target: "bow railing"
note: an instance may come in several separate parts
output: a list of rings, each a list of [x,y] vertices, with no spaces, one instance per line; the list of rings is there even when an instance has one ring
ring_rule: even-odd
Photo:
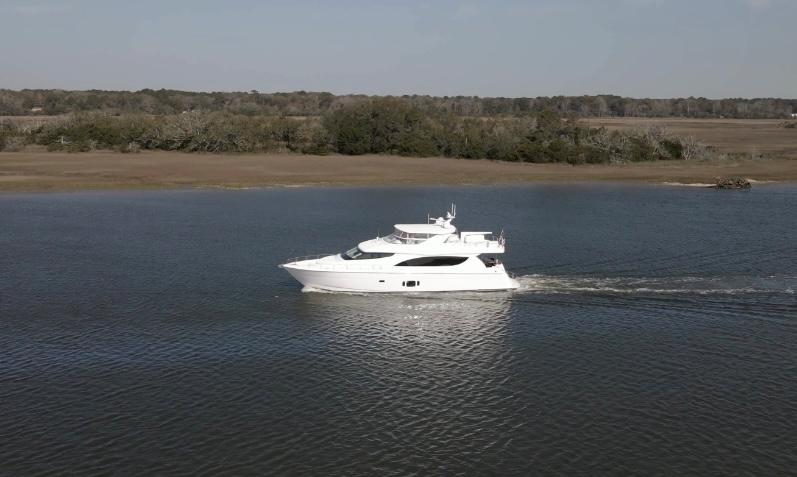
[[[301,256],[293,257],[284,262],[289,264],[301,261],[311,260],[315,260],[323,258],[332,255],[336,255],[332,253],[323,253],[321,254],[317,254]]]

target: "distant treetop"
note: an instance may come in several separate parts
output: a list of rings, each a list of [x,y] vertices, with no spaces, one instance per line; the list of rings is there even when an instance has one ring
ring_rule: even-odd
[[[352,104],[377,97],[362,95],[336,95],[326,92],[261,93],[254,89],[248,92],[193,92],[161,89],[157,90],[123,91],[8,90],[0,89],[0,116],[15,116],[36,114],[53,115],[78,112],[99,111],[115,114],[136,113],[159,115],[196,111],[213,112],[221,111],[252,116],[258,115],[277,116],[320,116]],[[393,99],[429,113],[443,113],[466,117],[526,116],[549,110],[564,115],[573,115],[581,117],[678,117],[701,118],[742,118],[746,119],[790,117],[797,112],[797,99],[763,98],[746,99],[742,98],[717,99],[695,98],[650,99],[630,98],[613,95],[504,98],[496,97],[403,95]]]

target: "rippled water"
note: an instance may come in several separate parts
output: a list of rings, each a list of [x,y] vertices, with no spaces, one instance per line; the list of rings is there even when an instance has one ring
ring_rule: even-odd
[[[576,473],[784,475],[797,467],[797,186],[766,186],[743,192],[604,184],[481,188],[379,188],[0,195],[0,475],[208,474],[412,475]],[[507,230],[509,250],[506,260],[523,285],[517,292],[371,296],[306,292],[276,265],[286,257],[347,248],[401,222],[413,222],[444,210],[449,202],[457,201],[461,229]]]

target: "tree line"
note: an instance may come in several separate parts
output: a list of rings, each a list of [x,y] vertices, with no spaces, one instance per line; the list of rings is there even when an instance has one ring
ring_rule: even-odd
[[[575,116],[564,117],[551,109],[521,117],[472,118],[445,112],[433,113],[398,98],[373,98],[348,104],[317,117],[250,116],[228,112],[189,112],[167,115],[80,113],[46,121],[19,121],[7,120],[0,122],[0,150],[20,150],[30,144],[46,146],[51,151],[81,152],[96,149],[114,149],[124,152],[136,152],[143,149],[194,152],[278,152],[287,151],[312,154],[389,154],[426,157],[432,156],[544,163],[615,163],[660,160],[684,160],[704,158],[713,154],[710,148],[691,139],[672,136],[661,127],[617,132],[583,126]]]
[[[362,95],[335,95],[325,92],[260,93],[254,90],[247,92],[193,92],[173,90],[105,91],[100,90],[78,91],[25,89],[19,91],[0,89],[0,116],[15,116],[35,114],[54,115],[69,113],[98,111],[113,114],[138,113],[160,115],[178,114],[187,111],[222,112],[250,116],[262,115],[275,116],[320,116],[353,104],[381,98]],[[675,117],[701,118],[785,118],[797,112],[797,99],[763,98],[748,99],[744,98],[712,99],[691,97],[664,99],[630,98],[613,95],[503,98],[499,97],[405,95],[398,97],[380,97],[399,100],[428,113],[443,113],[466,117],[527,116],[550,110],[563,115],[575,115],[581,117]]]

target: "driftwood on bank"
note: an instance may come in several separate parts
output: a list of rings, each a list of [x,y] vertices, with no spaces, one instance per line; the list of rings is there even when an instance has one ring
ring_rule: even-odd
[[[718,177],[714,186],[710,187],[717,189],[747,189],[751,188],[751,183],[748,179],[741,177],[732,177],[728,178]]]

